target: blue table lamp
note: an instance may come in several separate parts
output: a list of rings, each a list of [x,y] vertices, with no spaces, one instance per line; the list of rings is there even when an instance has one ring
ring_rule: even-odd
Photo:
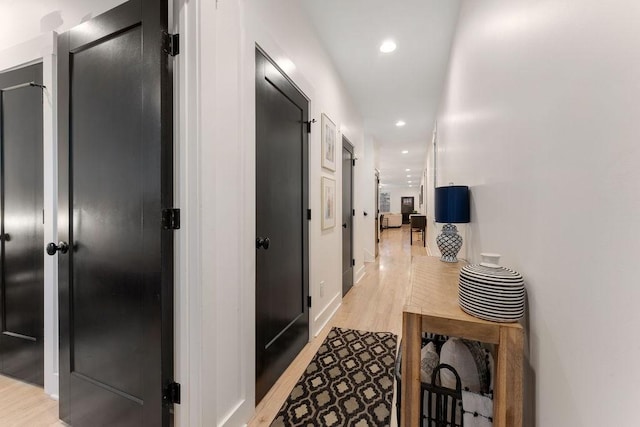
[[[457,233],[457,229],[454,223],[470,223],[469,186],[452,186],[438,187],[435,190],[435,221],[438,223],[444,223],[441,234],[436,238],[437,245],[441,253],[441,261],[453,263],[457,262],[457,255],[462,245],[463,240],[461,236]]]

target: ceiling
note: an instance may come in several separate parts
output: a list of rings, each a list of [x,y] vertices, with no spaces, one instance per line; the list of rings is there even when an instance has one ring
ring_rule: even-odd
[[[300,0],[364,119],[365,130],[378,144],[381,181],[387,187],[406,187],[410,179],[413,185],[418,185],[432,131],[446,69],[459,6],[459,0]],[[69,0],[0,0],[0,49],[15,44],[16,38],[29,39],[43,31],[63,31],[87,18],[78,7],[73,16],[62,15],[60,11]],[[95,10],[120,3],[125,0],[83,0],[86,10]],[[393,39],[398,46],[394,52],[386,54],[379,52],[379,47],[384,39]],[[407,122],[403,128],[394,126],[399,119]],[[10,7],[13,13],[1,13]],[[16,22],[15,16],[27,17]],[[408,150],[409,154],[401,154],[401,150]]]
[[[456,24],[459,6],[459,0],[300,0],[364,119],[366,133],[374,138],[379,148],[379,163],[383,185],[391,187],[406,187],[410,179],[413,185],[418,185],[425,160],[427,146],[430,141],[444,79],[446,74],[450,48]],[[398,46],[393,53],[381,53],[378,48],[385,39],[392,39]],[[400,128],[394,124],[400,119],[407,124]],[[408,150],[409,154],[402,154],[402,150]]]

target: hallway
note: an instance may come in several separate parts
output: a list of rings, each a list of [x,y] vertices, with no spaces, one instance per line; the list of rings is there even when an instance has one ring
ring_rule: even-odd
[[[409,244],[409,227],[405,225],[400,228],[385,229],[380,236],[379,256],[375,262],[367,264],[364,277],[355,285],[343,300],[341,305],[329,323],[323,328],[321,333],[306,346],[283,375],[256,408],[255,414],[248,426],[268,426],[271,422],[329,331],[334,326],[362,330],[392,332],[400,336],[402,327],[402,308],[404,304],[408,287],[412,256],[427,256],[427,251],[420,240],[414,240],[413,245]]]

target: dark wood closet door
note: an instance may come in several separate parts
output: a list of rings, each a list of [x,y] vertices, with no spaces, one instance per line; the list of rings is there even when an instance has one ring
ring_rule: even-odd
[[[44,288],[43,161],[43,104],[42,83],[42,63],[0,74],[0,129],[1,165],[1,220],[0,243],[2,250],[0,291],[2,332],[0,336],[0,373],[43,386],[44,377],[43,340],[44,321],[43,310]]]
[[[308,288],[308,222],[306,217],[308,204],[308,135],[305,127],[308,116],[308,101],[283,74],[257,49],[256,56],[256,228],[257,235],[256,264],[256,399],[258,403],[308,341],[309,310],[307,304]]]
[[[163,391],[173,376],[173,231],[163,229],[163,210],[172,205],[172,131],[170,63],[162,43],[167,21],[167,2],[158,0],[131,0],[63,34],[58,44],[59,82],[59,233],[61,241],[69,243],[68,253],[58,250],[60,301],[60,418],[74,426],[169,426],[171,406],[163,403]]]

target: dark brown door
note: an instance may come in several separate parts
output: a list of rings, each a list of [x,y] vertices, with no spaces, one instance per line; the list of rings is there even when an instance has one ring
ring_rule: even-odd
[[[44,258],[43,243],[43,108],[42,83],[42,63],[17,70],[0,74],[0,126],[1,172],[0,180],[1,196],[1,219],[0,242],[1,248],[0,309],[2,329],[0,336],[0,373],[41,385],[44,379],[43,340]]]
[[[60,313],[60,419],[74,426],[169,426],[170,407],[163,404],[163,389],[171,380],[173,369],[173,231],[163,229],[163,210],[172,204],[172,94],[170,62],[162,47],[162,35],[166,28],[167,0],[131,0],[63,34],[58,42],[59,112],[59,237],[61,241],[58,245]],[[63,242],[68,242],[69,250],[65,254]]]
[[[353,219],[354,215],[353,204],[353,147],[348,140],[343,137],[342,164],[342,273],[342,296],[346,295],[353,285],[353,267],[354,263],[353,250]]]
[[[402,220],[403,224],[407,224],[410,222],[409,219],[410,214],[413,213],[414,209],[414,197],[401,197],[401,206]]]
[[[308,341],[308,229],[307,211],[308,205],[308,137],[306,123],[308,119],[308,101],[285,76],[260,51],[256,50],[256,292],[256,402],[259,402]]]
[[[377,258],[379,254],[379,244],[380,240],[379,235],[381,229],[380,228],[379,220],[380,216],[379,202],[380,184],[379,173],[380,172],[376,171],[374,182],[375,182],[375,210],[376,214],[375,223],[375,257]]]

